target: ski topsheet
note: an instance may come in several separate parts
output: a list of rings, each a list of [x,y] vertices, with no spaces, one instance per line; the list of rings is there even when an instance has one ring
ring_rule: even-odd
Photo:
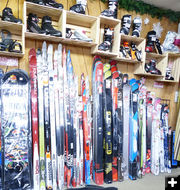
[[[85,177],[85,184],[90,184],[91,180],[90,171],[90,126],[88,124],[88,107],[89,93],[89,89],[87,89],[89,85],[88,84],[88,78],[85,80],[83,73],[81,76],[81,80],[82,88],[81,86],[82,93],[81,91],[82,96],[83,108],[83,126],[84,148],[84,167],[85,173],[84,171]]]
[[[60,43],[58,46],[58,50],[57,61],[56,63],[56,59],[54,60],[55,78],[55,99],[56,117],[56,134],[57,152],[57,176],[58,186],[60,190],[62,190],[64,186],[64,143],[65,139],[64,134],[65,136],[64,117],[64,91],[63,84],[64,86],[63,79],[63,75],[62,56],[62,46]],[[60,98],[56,98],[57,95]],[[57,78],[56,80],[56,76],[57,74]],[[58,105],[58,101],[59,99],[59,103]],[[57,84],[56,82],[57,79]],[[59,118],[58,116],[59,114]]]
[[[51,168],[52,172],[49,174],[52,175],[52,188],[55,190],[57,189],[57,181],[56,177],[57,173],[56,171],[57,167],[56,156],[56,120],[57,122],[55,115],[55,93],[57,93],[58,92],[54,90],[58,88],[55,88],[55,79],[56,81],[56,86],[57,84],[57,78],[54,71],[53,66],[57,64],[57,52],[54,53],[54,65],[53,62],[53,46],[50,44],[48,47],[48,57],[47,62],[48,60],[49,79],[49,103],[50,121],[50,128],[51,134],[50,132],[51,146]],[[58,103],[57,105],[59,105]],[[58,99],[58,96],[57,97]]]
[[[132,91],[130,98],[130,118],[129,141],[129,178],[133,180],[137,179],[137,149],[138,141],[137,143],[138,137],[138,92],[139,86],[136,82],[136,79],[131,79],[130,81],[131,89],[131,93]]]
[[[33,134],[32,138],[33,142],[33,188],[35,189],[39,189],[40,185],[39,164],[39,134],[38,115],[38,99],[37,101],[38,95],[37,72],[37,68],[36,53],[35,49],[31,49],[29,53],[29,62],[30,70],[31,96],[31,106],[32,130]]]
[[[45,146],[44,129],[44,111],[43,94],[43,59],[42,54],[40,50],[38,50],[37,53],[37,69],[38,87],[38,104],[39,122],[39,143],[40,161],[40,190],[44,190],[46,189],[45,176]],[[43,46],[46,46],[46,43],[43,43]]]
[[[16,189],[18,190],[27,188],[31,188],[31,175],[32,177],[31,168],[31,146],[30,141],[31,137],[30,122],[30,104],[29,99],[30,101],[29,86],[29,78],[27,74],[22,70],[18,69],[15,69],[10,71],[5,74],[2,80],[1,91],[1,96],[3,104],[2,105],[2,122],[3,156],[3,189]]]
[[[94,171],[93,172],[93,177],[96,184],[101,185],[103,184],[104,177],[103,172],[103,117],[102,112],[103,114],[102,105],[102,100],[103,80],[103,64],[98,56],[95,56],[93,62],[93,80],[92,78],[93,84],[93,103],[94,101],[93,110],[93,125],[94,129],[93,134],[93,144],[94,148],[93,157],[93,162],[94,160],[93,167]]]
[[[105,64],[103,69],[104,75],[103,95],[103,105],[104,111],[103,109],[104,115],[104,179],[105,183],[112,183],[112,98],[111,94],[112,79],[110,67],[110,64]]]
[[[1,146],[1,116],[0,118],[0,188],[2,188],[2,161]],[[0,116],[1,114],[1,110],[2,112],[1,105],[2,107],[1,94],[1,84],[4,73],[2,69],[0,69]]]
[[[123,153],[124,171],[124,179],[128,179],[129,159],[129,124],[130,106],[130,98],[131,88],[129,84],[128,77],[128,75],[126,74],[124,74],[123,79],[123,111],[124,115],[123,113]]]

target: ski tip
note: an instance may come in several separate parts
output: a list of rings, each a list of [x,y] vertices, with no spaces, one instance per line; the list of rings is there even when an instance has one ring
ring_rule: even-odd
[[[36,52],[35,48],[31,48],[29,51],[29,60],[32,56],[36,56]]]

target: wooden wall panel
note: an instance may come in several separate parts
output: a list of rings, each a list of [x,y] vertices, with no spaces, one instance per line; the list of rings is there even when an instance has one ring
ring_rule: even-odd
[[[93,57],[90,53],[90,48],[85,48],[72,46],[68,45],[69,46],[65,46],[66,50],[70,49],[72,62],[74,69],[76,75],[78,75],[80,81],[81,72],[85,74],[85,76],[89,76],[90,82],[92,75],[92,63]],[[177,106],[174,102],[174,95],[176,90],[178,90],[178,85],[169,83],[165,84],[163,88],[161,89],[154,88],[154,78],[147,78],[146,83],[148,90],[154,91],[157,97],[170,100],[170,115],[169,120],[171,127],[175,128],[177,113]],[[163,29],[162,36],[160,40],[163,42],[167,31],[172,30],[177,32],[178,24],[170,22],[167,18],[163,18],[161,21],[148,15],[141,15],[143,22],[141,34],[141,37],[145,37],[148,31],[152,30],[153,24],[154,23],[160,22]],[[30,48],[42,48],[42,41],[26,40],[25,45],[25,56],[19,60],[19,68],[23,69],[29,72],[28,59],[28,55]],[[109,8],[107,3],[103,3],[99,0],[88,0],[88,4],[86,12],[87,14],[95,16],[99,16],[102,10]],[[133,75],[134,69],[134,65],[130,63],[118,63],[118,67],[121,72],[130,74],[129,75],[131,79],[131,77],[140,78]],[[18,0],[9,0],[8,6],[11,7],[15,16],[18,17]],[[56,0],[64,5],[64,10],[69,10],[70,7],[75,4],[76,0]],[[128,12],[123,9],[118,9],[118,19],[121,19],[124,14],[132,14],[132,18],[138,15],[134,12]],[[19,0],[19,17],[23,20],[23,6],[24,0]],[[0,0],[0,11],[2,11],[6,4],[6,0]],[[148,18],[150,22],[147,26],[143,23],[145,18]],[[109,62],[109,59],[102,58],[104,63]],[[5,70],[9,70],[13,68],[7,67],[1,67]],[[57,48],[57,44],[52,44],[54,45],[54,49]]]

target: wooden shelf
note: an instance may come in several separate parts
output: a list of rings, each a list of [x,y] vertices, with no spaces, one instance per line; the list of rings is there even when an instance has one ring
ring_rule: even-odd
[[[167,56],[164,54],[160,55],[162,54],[150,53],[146,52],[146,58],[149,59],[163,59],[163,58]]]
[[[163,75],[159,75],[146,73],[133,73],[136,75],[143,76],[156,77],[163,77]]]
[[[17,53],[5,51],[0,51],[0,56],[6,56],[11,57],[15,57],[19,58],[24,56],[24,54],[22,53]]]
[[[160,82],[173,83],[180,83],[178,81],[170,80],[166,80],[164,79],[160,80],[160,79],[155,81]]]
[[[110,58],[115,57],[118,55],[115,53],[103,51],[98,50],[98,51],[91,53],[94,55],[99,55],[105,57],[109,57]]]
[[[27,12],[31,12],[31,10],[34,14],[38,13],[38,15],[41,14],[45,16],[46,15],[55,17],[59,17],[61,14],[63,10],[47,6],[37,4],[25,1],[27,2],[25,2],[26,4]]]
[[[86,15],[75,13],[74,12],[66,11],[66,23],[70,24],[84,27],[91,28],[91,27],[97,19],[97,17],[93,16]]]
[[[64,38],[60,37],[57,37],[48,35],[40,34],[29,32],[25,32],[25,38],[32,39],[41,40],[45,40],[43,41],[47,40],[45,41],[57,42],[57,43],[62,42]]]
[[[128,35],[120,34],[121,38],[121,41],[125,41],[137,43],[138,44],[144,41],[146,39],[142,38]]]
[[[168,52],[167,55],[168,53],[168,57],[180,57],[180,53],[178,53]]]
[[[66,44],[77,45],[83,47],[91,47],[97,44],[95,43],[82,41],[78,40],[74,40],[61,37],[57,37],[48,35],[40,34],[30,32],[26,32],[25,34],[25,38],[31,39],[42,40],[44,41],[45,40],[47,41],[59,43],[60,42]]]
[[[100,15],[99,18],[100,18],[100,22],[107,25],[117,25],[118,24],[122,22],[118,19],[115,19],[107,17]]]
[[[9,22],[0,20],[0,29],[5,29],[14,34],[22,34],[22,32],[23,24],[18,24],[13,22]]]
[[[117,57],[113,59],[120,62],[135,63],[133,64],[140,63],[141,63],[141,61],[129,59],[127,58]]]
[[[62,43],[67,44],[68,44],[84,47],[92,47],[98,44],[95,43],[93,42],[88,42],[79,40],[75,40],[71,39],[63,38]]]

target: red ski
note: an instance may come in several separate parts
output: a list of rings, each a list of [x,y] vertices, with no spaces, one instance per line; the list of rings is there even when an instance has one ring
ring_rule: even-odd
[[[34,189],[39,189],[40,182],[39,179],[39,150],[38,145],[39,147],[39,142],[38,137],[39,139],[38,130],[38,107],[37,96],[38,98],[37,89],[37,69],[36,52],[34,48],[29,50],[29,60],[30,74],[31,92],[31,112],[32,122],[32,126],[33,150],[33,177]]]

